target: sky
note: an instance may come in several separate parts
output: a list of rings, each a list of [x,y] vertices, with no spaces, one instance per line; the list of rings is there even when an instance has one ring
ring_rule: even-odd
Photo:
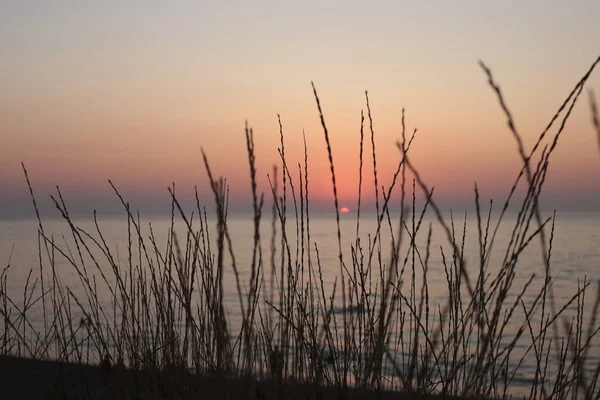
[[[282,120],[287,161],[297,186],[297,164],[304,161],[303,132],[308,146],[310,198],[316,208],[332,208],[332,190],[325,142],[310,81],[316,85],[330,135],[341,206],[354,208],[357,200],[361,109],[366,111],[364,90],[368,90],[374,126],[379,185],[389,186],[400,155],[395,143],[401,136],[401,115],[405,108],[407,134],[418,128],[410,158],[428,184],[436,189],[436,199],[442,207],[466,207],[473,204],[473,184],[477,182],[483,198],[503,201],[521,165],[516,144],[477,60],[483,60],[493,71],[528,150],[576,83],[600,54],[600,1],[479,1],[251,1],[10,1],[0,3],[0,219],[31,215],[32,209],[21,163],[25,164],[42,209],[51,209],[49,197],[58,185],[73,212],[113,212],[119,204],[108,182],[110,178],[132,205],[148,212],[170,212],[168,186],[175,181],[177,193],[189,200],[196,184],[202,201],[210,205],[212,199],[200,150],[205,150],[214,175],[228,179],[232,209],[246,209],[251,195],[244,129],[246,120],[253,127],[259,188],[270,194],[268,177],[274,164],[280,165],[278,113]],[[600,150],[593,132],[586,88],[568,123],[553,158],[544,192],[544,207],[571,210],[600,210]],[[365,125],[364,191],[367,204],[373,197],[373,177],[369,125]],[[600,71],[595,71],[587,85],[600,94]]]

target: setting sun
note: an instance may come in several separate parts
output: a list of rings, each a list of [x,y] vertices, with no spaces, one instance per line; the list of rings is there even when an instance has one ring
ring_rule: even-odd
[[[340,210],[341,213],[349,213],[350,211],[351,210],[347,207],[341,207]]]

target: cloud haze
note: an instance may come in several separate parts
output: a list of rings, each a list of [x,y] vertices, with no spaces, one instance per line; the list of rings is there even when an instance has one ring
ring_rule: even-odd
[[[32,215],[29,195],[20,163],[25,162],[37,194],[46,200],[59,184],[74,210],[85,213],[94,208],[111,212],[120,208],[106,180],[112,179],[132,203],[149,212],[169,212],[168,186],[175,181],[181,194],[190,199],[197,184],[202,200],[211,201],[200,151],[204,147],[215,174],[229,179],[233,209],[242,209],[251,196],[243,127],[246,120],[254,127],[260,189],[269,194],[267,175],[279,160],[278,112],[283,121],[287,159],[295,174],[303,159],[303,130],[308,144],[311,197],[317,208],[329,209],[332,195],[325,144],[309,82],[316,82],[331,136],[341,201],[352,206],[357,196],[360,111],[365,108],[364,90],[369,89],[376,139],[380,185],[389,185],[400,155],[395,145],[401,133],[401,110],[405,107],[407,132],[419,127],[412,151],[415,164],[444,204],[465,207],[473,202],[473,185],[477,180],[484,196],[502,201],[519,170],[519,157],[504,116],[476,61],[482,59],[492,68],[529,150],[557,108],[598,55],[600,2],[449,2],[366,2],[337,0],[328,2],[225,1],[221,2],[77,2],[3,2],[0,6],[0,131],[0,218]],[[544,207],[580,210],[598,210],[600,159],[586,98],[582,97],[566,128],[553,159],[545,188]],[[371,193],[373,184],[370,140],[365,143],[365,190]],[[600,76],[597,72],[587,84],[600,92]]]

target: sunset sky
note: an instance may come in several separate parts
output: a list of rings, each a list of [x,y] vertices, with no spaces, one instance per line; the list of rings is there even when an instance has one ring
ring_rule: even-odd
[[[311,200],[325,208],[331,205],[332,193],[324,137],[310,83],[316,84],[329,128],[342,205],[351,209],[356,205],[361,108],[366,111],[364,89],[369,90],[376,140],[380,185],[388,185],[400,155],[394,144],[401,134],[401,111],[405,107],[407,131],[419,128],[411,153],[422,175],[436,190],[440,204],[456,207],[472,203],[474,181],[479,183],[483,197],[503,201],[520,166],[517,148],[495,96],[477,62],[480,58],[492,69],[529,150],[558,107],[600,53],[600,1],[427,1],[234,1],[2,1],[0,9],[0,218],[30,215],[31,208],[21,162],[26,164],[37,196],[44,205],[57,184],[74,210],[113,210],[115,199],[107,180],[111,179],[133,205],[149,212],[169,211],[168,185],[173,181],[184,198],[198,185],[203,200],[212,200],[200,154],[204,147],[215,175],[226,177],[231,187],[231,205],[242,208],[251,196],[244,133],[245,120],[254,128],[260,188],[268,193],[267,174],[279,159],[278,112],[283,122],[289,166],[297,180],[297,162],[303,162],[302,130],[307,134]],[[600,99],[600,71],[595,72],[577,105],[554,155],[545,191],[546,207],[570,210],[600,210],[600,151],[592,128],[587,88],[594,88]],[[365,142],[365,192],[373,193],[371,142]]]

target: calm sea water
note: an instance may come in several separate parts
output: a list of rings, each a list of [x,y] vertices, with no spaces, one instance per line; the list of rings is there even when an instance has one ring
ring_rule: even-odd
[[[595,297],[597,282],[600,278],[600,213],[559,213],[556,217],[551,259],[557,308],[569,301],[586,280],[592,282],[583,307],[589,311]],[[37,221],[33,220],[0,221],[0,261],[5,265],[10,261],[8,292],[12,299],[22,299],[23,291],[30,269],[34,268],[34,276],[39,273]],[[432,309],[445,302],[449,296],[442,254],[449,260],[452,256],[452,249],[438,223],[431,217],[425,219],[416,240],[424,258],[429,224],[432,226],[428,281]],[[331,293],[335,279],[340,275],[335,217],[319,215],[311,217],[311,256],[316,259],[316,245],[318,248],[326,291]],[[537,296],[545,278],[539,239],[535,238],[521,256],[516,273],[515,283],[507,299],[510,304],[522,289],[526,281],[535,273],[535,277],[523,300],[528,306]],[[250,217],[232,216],[229,220],[229,229],[242,282],[249,281],[254,223]],[[127,219],[103,219],[98,222],[106,240],[114,254],[125,264],[127,257]],[[479,266],[479,246],[475,213],[467,215],[464,256],[473,281],[476,277]],[[504,255],[516,216],[508,214],[500,226],[492,252],[488,273],[495,275]],[[63,220],[51,220],[43,222],[46,235],[52,235],[59,247],[75,251],[68,226]],[[232,269],[226,266],[225,277],[226,304],[234,330],[239,321],[238,299]],[[345,261],[350,265],[350,245],[356,242],[356,220],[354,215],[342,215],[341,226]],[[64,285],[68,286],[76,293],[82,293],[77,273],[62,256],[57,255],[56,267]],[[147,237],[150,233],[149,222],[163,252],[170,223],[169,219],[155,218],[151,220],[142,220],[142,234]],[[518,370],[513,385],[517,387],[528,388],[535,369],[530,356]],[[265,268],[269,269],[271,223],[266,219],[261,224],[262,245]],[[374,236],[376,224],[374,216],[363,216],[359,234],[364,246]],[[506,344],[512,340],[524,318],[522,307],[518,307],[507,329]],[[600,364],[600,341],[597,337],[589,354],[590,369]],[[390,230],[386,225],[382,231],[382,252],[385,263],[389,258]],[[292,258],[296,252],[296,226],[293,220],[288,222],[287,231],[292,248]],[[456,238],[462,240],[464,214],[455,215]],[[77,225],[91,233],[96,232],[93,220],[76,220]],[[41,322],[40,310],[32,309],[29,316],[33,323]],[[528,337],[514,350],[524,352],[531,341]],[[185,227],[182,222],[175,222],[181,239],[185,237]],[[565,319],[576,315],[575,304],[565,311]],[[422,271],[416,270],[416,286],[420,288]],[[101,300],[110,303],[108,290],[104,290],[106,298]],[[214,229],[214,220],[209,219],[209,228]],[[398,224],[395,219],[393,223],[396,237]],[[498,216],[492,217],[492,229]],[[590,321],[587,317],[584,322],[585,328]],[[539,316],[532,321],[539,323]]]

